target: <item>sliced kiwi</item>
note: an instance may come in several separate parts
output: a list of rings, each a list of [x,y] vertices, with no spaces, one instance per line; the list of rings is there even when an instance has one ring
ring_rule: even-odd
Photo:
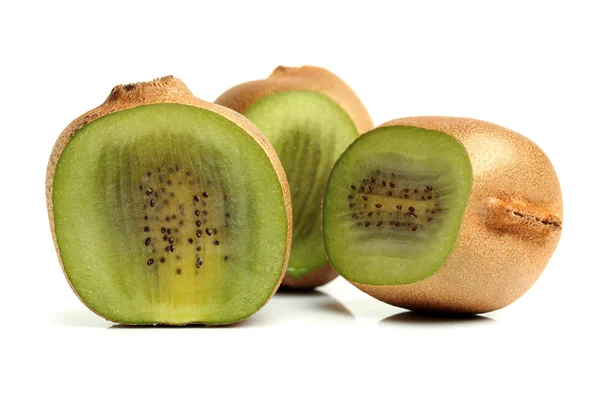
[[[94,311],[110,320],[128,324],[185,324],[190,323],[225,324],[240,320],[254,313],[265,304],[279,285],[289,252],[289,199],[284,177],[272,150],[256,130],[229,111],[190,99],[186,93],[179,105],[174,97],[184,84],[178,84],[162,96],[147,98],[153,86],[128,89],[137,93],[117,102],[125,107],[93,119],[74,131],[59,155],[53,153],[50,170],[50,216],[57,248],[66,276],[79,297]],[[166,97],[170,103],[161,102]]]
[[[562,201],[557,178],[551,164],[539,148],[519,134],[483,121],[445,117],[417,117],[392,121],[361,136],[340,157],[328,179],[323,208],[323,226],[325,247],[329,258],[336,271],[366,293],[391,304],[420,311],[471,313],[487,312],[503,307],[521,296],[535,281],[544,268],[558,241],[562,222]]]
[[[375,285],[409,283],[424,279],[437,271],[451,252],[457,237],[471,185],[471,168],[468,156],[460,143],[453,138],[440,132],[412,127],[383,127],[361,137],[347,150],[336,165],[329,182],[324,206],[326,241],[329,257],[339,273],[350,280]]]
[[[343,150],[359,136],[359,129],[370,129],[370,118],[356,97],[341,80],[326,70],[312,67],[297,68],[278,68],[269,79],[242,84],[223,94],[216,102],[241,112],[258,126],[273,146],[281,161],[290,185],[294,223],[291,255],[283,285],[306,288],[328,283],[336,275],[329,265],[323,244],[321,228],[321,205],[327,179],[333,165]],[[352,100],[338,101],[345,96]],[[353,100],[352,108],[347,104]]]

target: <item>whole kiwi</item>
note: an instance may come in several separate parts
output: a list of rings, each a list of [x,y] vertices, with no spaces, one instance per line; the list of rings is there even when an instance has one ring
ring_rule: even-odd
[[[553,166],[542,150],[530,140],[515,132],[491,123],[473,119],[446,117],[413,117],[392,120],[358,138],[356,145],[379,130],[400,138],[405,130],[424,138],[448,135],[456,140],[465,150],[471,165],[472,176],[454,176],[447,179],[466,179],[472,182],[456,240],[447,257],[433,273],[423,279],[406,283],[364,282],[348,279],[359,289],[380,300],[393,305],[417,311],[449,313],[484,313],[502,308],[518,299],[534,284],[546,266],[558,243],[561,234],[563,209],[560,185]],[[349,185],[349,178],[340,173],[341,179],[335,177],[339,160],[330,177],[325,197],[324,218],[324,231],[326,247],[331,262],[341,275],[352,273],[358,269],[367,278],[370,265],[358,264],[350,271],[335,263],[328,242],[328,225],[349,226],[345,219],[338,215],[327,215],[331,186]],[[427,237],[427,222],[417,231],[417,224],[411,230],[424,236],[414,238],[415,244]],[[382,248],[400,244],[389,237],[380,237],[378,244]],[[370,228],[355,228],[368,232],[358,238],[371,240],[375,228],[372,223]],[[395,174],[409,180],[413,171],[396,169]],[[378,143],[382,152],[392,152],[396,150],[385,143]],[[415,147],[422,155],[434,150],[422,145]],[[398,138],[397,152],[409,151]],[[351,250],[340,245],[334,250],[339,254]],[[395,260],[401,268],[402,255]],[[404,166],[416,165],[405,161]]]
[[[313,66],[292,67],[278,66],[267,79],[246,82],[233,87],[222,94],[215,100],[216,104],[225,106],[245,115],[258,125],[265,135],[271,140],[267,131],[251,116],[246,114],[249,108],[270,96],[285,93],[317,93],[325,96],[339,106],[347,115],[354,125],[354,129],[357,135],[362,134],[373,127],[373,123],[366,109],[354,91],[341,79],[327,69]],[[337,273],[326,260],[325,254],[323,254],[323,265],[317,265],[307,273],[300,277],[292,276],[291,271],[296,257],[301,258],[295,250],[296,236],[295,230],[292,248],[292,253],[287,273],[282,282],[282,286],[300,289],[308,289],[323,285],[337,277]],[[292,199],[294,207],[309,208],[315,208],[316,219],[320,218],[320,206],[321,198],[315,198],[313,202],[305,204],[295,203],[294,193],[292,189]],[[287,164],[281,153],[296,153],[301,150],[285,145],[281,149],[274,145],[281,158],[285,169]],[[307,182],[305,190],[312,190],[316,176],[302,176],[302,180]],[[335,157],[330,164],[319,166],[319,170],[326,168],[324,175],[323,190],[327,175],[335,160]],[[308,115],[303,121],[309,125],[313,122]],[[301,229],[299,221],[294,221],[295,228]],[[290,172],[286,170],[289,179],[296,178]],[[324,157],[317,157],[322,165]],[[290,121],[281,121],[282,127]],[[332,136],[340,132],[333,129]],[[295,170],[296,174],[307,172]],[[286,102],[281,97],[278,102]],[[302,110],[298,109],[296,114],[300,114]],[[294,219],[296,219],[296,210],[294,210]],[[303,154],[304,159],[309,155]],[[342,149],[351,142],[347,142]],[[313,254],[319,250],[315,248]]]

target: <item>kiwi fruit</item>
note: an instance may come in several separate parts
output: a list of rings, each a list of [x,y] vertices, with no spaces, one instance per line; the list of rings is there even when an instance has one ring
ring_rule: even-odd
[[[322,285],[333,279],[338,275],[330,266],[324,249],[321,228],[321,204],[328,176],[335,162],[344,149],[362,133],[373,127],[370,116],[359,99],[349,86],[334,74],[323,68],[308,66],[297,68],[279,66],[267,79],[243,83],[224,92],[215,102],[241,113],[257,125],[273,146],[282,163],[290,185],[294,224],[291,254],[283,286],[306,289]]]
[[[558,178],[547,156],[534,143],[517,133],[494,124],[473,119],[444,117],[415,117],[393,120],[361,136],[342,155],[335,165],[328,181],[323,206],[323,228],[325,247],[330,261],[337,272],[367,294],[392,305],[423,312],[476,314],[499,309],[515,301],[529,289],[543,271],[559,241],[562,225],[562,199]]]
[[[111,321],[126,324],[229,324],[246,318],[265,305],[277,289],[283,277],[291,246],[291,200],[284,171],[271,145],[250,121],[229,109],[196,99],[180,80],[170,76],[149,82],[116,86],[103,104],[74,120],[60,135],[52,151],[47,171],[46,192],[51,231],[63,271],[74,292],[92,311]]]

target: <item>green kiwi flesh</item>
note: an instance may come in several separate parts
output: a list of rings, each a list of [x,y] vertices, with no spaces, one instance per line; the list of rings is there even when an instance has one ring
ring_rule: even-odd
[[[321,228],[321,204],[328,176],[337,158],[359,134],[350,117],[339,105],[325,95],[317,92],[295,90],[268,95],[253,103],[243,114],[258,126],[277,152],[287,176],[291,192],[293,220],[292,247],[287,274],[298,279],[303,277],[311,271],[328,263],[323,243]]]
[[[120,111],[97,119],[79,130],[66,147],[57,164],[52,193],[56,239],[65,272],[75,291],[91,309],[113,321],[129,324],[146,324],[157,323],[182,324],[198,322],[216,324],[235,322],[252,314],[266,303],[278,284],[285,264],[287,220],[281,184],[267,155],[254,138],[232,122],[214,112],[196,107],[176,104],[153,104]]]
[[[375,285],[400,285],[422,280],[435,273],[450,255],[457,239],[472,183],[471,163],[465,149],[456,139],[442,132],[407,126],[380,127],[361,136],[342,155],[334,167],[327,184],[323,207],[323,228],[325,248],[332,264],[339,274],[353,282]]]

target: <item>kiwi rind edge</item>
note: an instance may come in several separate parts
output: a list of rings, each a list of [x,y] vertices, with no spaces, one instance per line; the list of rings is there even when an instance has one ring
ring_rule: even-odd
[[[292,213],[290,192],[284,170],[274,149],[256,126],[249,120],[237,112],[226,107],[201,100],[195,97],[183,82],[173,76],[167,76],[151,81],[115,86],[105,101],[99,106],[83,114],[71,122],[61,133],[55,143],[49,159],[46,175],[46,199],[50,226],[55,249],[64,275],[71,288],[80,301],[94,313],[111,322],[122,324],[118,321],[114,321],[99,313],[83,301],[73,286],[65,270],[58,245],[55,231],[52,194],[53,188],[53,182],[59,158],[69,142],[81,128],[97,119],[112,113],[144,105],[162,103],[172,103],[193,106],[217,113],[238,126],[254,138],[265,152],[274,168],[282,189],[286,211],[287,223],[286,251],[284,257],[284,263],[280,277],[271,294],[261,308],[265,306],[276,292],[284,278],[291,250],[292,228]],[[193,324],[212,325],[224,325],[217,323],[197,322],[178,324],[160,323],[167,325],[189,325]],[[125,325],[154,325],[152,324],[142,324],[126,323]],[[230,323],[236,323],[246,318],[244,318]]]

